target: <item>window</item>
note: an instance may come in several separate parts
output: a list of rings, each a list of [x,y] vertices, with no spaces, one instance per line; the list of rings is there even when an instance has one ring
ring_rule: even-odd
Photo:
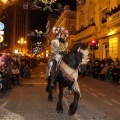
[[[104,45],[103,43],[103,58],[108,58],[109,56],[109,43],[105,43]]]
[[[108,8],[106,8],[102,10],[102,18],[107,18],[107,14],[106,13],[108,12]]]
[[[102,19],[101,20],[102,24],[106,23],[107,21],[107,16],[108,8],[106,8],[102,10]]]
[[[91,17],[89,23],[90,21],[90,25],[93,25],[94,23],[94,17]]]

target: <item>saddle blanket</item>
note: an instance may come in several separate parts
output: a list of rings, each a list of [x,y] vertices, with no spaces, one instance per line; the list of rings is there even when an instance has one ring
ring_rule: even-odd
[[[73,81],[77,79],[78,77],[78,70],[76,70],[67,65],[65,62],[61,62],[60,67],[60,69],[67,78],[71,81]]]

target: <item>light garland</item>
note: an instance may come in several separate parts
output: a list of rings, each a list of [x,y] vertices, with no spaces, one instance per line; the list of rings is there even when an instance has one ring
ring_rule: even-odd
[[[56,0],[42,0],[42,1],[45,5],[45,7],[43,9],[44,11],[48,9],[49,9],[51,13],[53,11],[51,7],[52,4],[56,2]]]
[[[45,7],[43,9],[44,11],[48,9],[51,13],[53,11],[51,7],[51,5],[57,1],[58,0],[32,0],[34,1],[25,2],[23,5],[24,10],[25,9],[32,10],[38,10],[42,8],[40,7],[39,6],[40,2],[45,4]]]
[[[46,3],[50,2],[53,3],[54,3],[58,0],[38,0],[41,1],[46,4]]]

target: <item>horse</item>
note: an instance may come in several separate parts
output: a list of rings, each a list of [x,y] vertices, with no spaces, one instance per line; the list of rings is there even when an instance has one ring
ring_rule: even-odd
[[[77,111],[79,98],[81,97],[81,95],[79,87],[77,80],[78,76],[78,71],[79,69],[80,73],[85,73],[86,71],[86,66],[88,59],[88,53],[87,46],[89,46],[82,43],[76,43],[72,48],[70,52],[69,52],[63,57],[61,62],[68,65],[73,71],[76,71],[72,80],[70,80],[70,77],[67,77],[64,72],[63,72],[61,68],[62,68],[61,65],[62,63],[60,63],[57,74],[55,79],[55,83],[58,83],[59,89],[59,96],[56,109],[58,113],[63,113],[62,99],[63,97],[63,88],[66,88],[67,87],[72,90],[74,97],[73,104],[72,102],[69,106],[68,114],[70,115],[74,115],[76,112]],[[47,85],[46,90],[48,93],[48,101],[52,102],[53,99],[52,92],[54,92],[50,89],[51,75],[50,75],[47,80]],[[70,70],[69,70],[67,71],[72,71]],[[64,64],[63,67],[64,69]]]

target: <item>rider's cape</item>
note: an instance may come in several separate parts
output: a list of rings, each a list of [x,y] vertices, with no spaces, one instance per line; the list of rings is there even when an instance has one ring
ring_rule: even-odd
[[[78,77],[78,70],[76,70],[67,65],[65,62],[61,62],[60,67],[60,69],[67,78],[72,81],[76,80]]]

